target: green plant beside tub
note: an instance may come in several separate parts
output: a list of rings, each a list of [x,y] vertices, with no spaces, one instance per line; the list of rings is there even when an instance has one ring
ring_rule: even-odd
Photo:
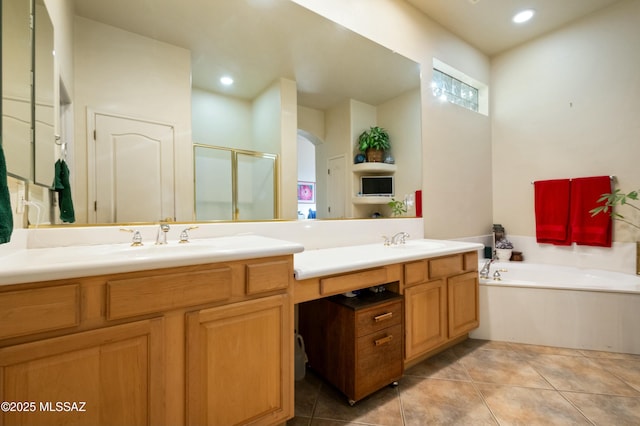
[[[625,194],[619,188],[610,193],[603,193],[597,202],[599,203],[606,201],[604,205],[595,208],[589,211],[593,217],[594,216],[600,213],[608,213],[615,219],[623,222],[637,229],[640,229],[640,225],[633,223],[622,215],[613,211],[613,207],[626,205],[640,212],[640,207],[637,206],[629,202],[629,200],[638,201],[639,199],[639,194],[640,190],[635,190]]]
[[[383,160],[384,151],[390,149],[390,140],[388,132],[383,128],[376,126],[372,126],[369,130],[362,132],[358,138],[358,149],[366,154],[368,162],[382,162]]]
[[[395,216],[399,216],[405,213],[407,213],[407,208],[406,204],[402,201],[396,200],[393,197],[387,204],[391,209],[393,215]]]

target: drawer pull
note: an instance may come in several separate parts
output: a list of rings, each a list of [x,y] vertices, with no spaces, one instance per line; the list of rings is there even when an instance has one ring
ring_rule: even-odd
[[[393,335],[389,335],[389,336],[379,339],[375,340],[375,346],[379,346],[390,343],[393,338]]]
[[[391,319],[393,316],[393,312],[387,312],[387,313],[379,315],[374,317],[374,321],[377,322],[383,321],[389,319]]]

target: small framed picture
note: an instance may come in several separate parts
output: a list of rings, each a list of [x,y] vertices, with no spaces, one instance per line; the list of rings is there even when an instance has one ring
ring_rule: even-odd
[[[298,181],[297,188],[297,195],[299,203],[315,203],[315,182],[310,182]]]

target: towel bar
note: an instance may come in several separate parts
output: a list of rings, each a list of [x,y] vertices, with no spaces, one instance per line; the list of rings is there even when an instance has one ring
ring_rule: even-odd
[[[609,177],[611,181],[615,181],[616,177],[615,175],[610,175]],[[535,182],[536,181],[531,181],[531,184],[534,184]]]

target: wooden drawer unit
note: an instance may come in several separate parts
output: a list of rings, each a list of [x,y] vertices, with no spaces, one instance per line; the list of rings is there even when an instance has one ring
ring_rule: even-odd
[[[388,282],[387,271],[384,267],[359,272],[346,274],[328,278],[324,278],[320,280],[320,291],[321,295],[330,295],[349,291],[355,289],[369,287],[386,283]]]
[[[78,326],[80,318],[80,284],[70,284],[49,287],[12,291],[0,293],[0,339]]]
[[[289,285],[293,272],[291,266],[291,262],[287,259],[256,263],[248,263],[246,266],[246,287],[245,291],[247,295],[251,295],[286,289]]]
[[[181,272],[162,275],[152,275],[147,277],[115,279],[107,281],[107,317],[109,320],[164,311],[189,306],[214,302],[229,299],[232,291],[232,271],[230,267],[223,265],[200,271]]]
[[[394,303],[386,303],[366,309],[362,309],[356,310],[355,321],[356,336],[358,337],[374,333],[391,326],[401,324],[402,320],[402,301],[398,300]]]
[[[402,296],[392,292],[372,293],[366,291],[357,297],[349,298],[340,295],[305,303],[299,305],[299,331],[304,338],[310,366],[317,372],[347,396],[350,405],[379,389],[400,379],[403,373],[403,353]]]

